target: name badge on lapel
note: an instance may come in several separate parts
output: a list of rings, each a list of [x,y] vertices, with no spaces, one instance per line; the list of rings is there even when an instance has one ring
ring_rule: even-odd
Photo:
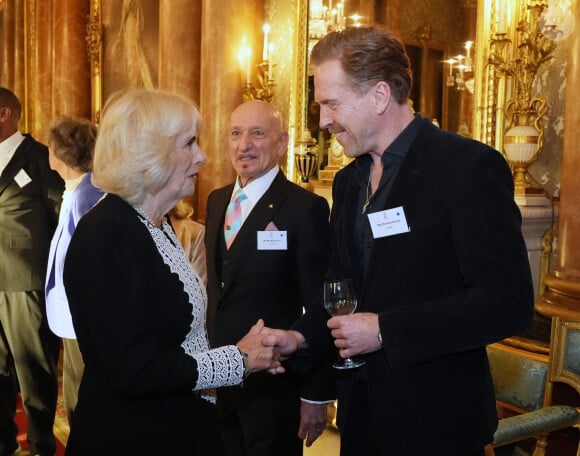
[[[278,231],[269,230],[265,231],[257,231],[257,240],[258,250],[287,250],[287,231]]]
[[[21,188],[25,186],[32,181],[31,180],[31,179],[27,173],[22,169],[21,169],[14,178],[15,181],[19,186]]]
[[[403,207],[401,206],[396,208],[386,210],[368,214],[369,221],[372,231],[374,239],[390,236],[403,233],[409,232],[410,228],[407,223],[405,213]]]

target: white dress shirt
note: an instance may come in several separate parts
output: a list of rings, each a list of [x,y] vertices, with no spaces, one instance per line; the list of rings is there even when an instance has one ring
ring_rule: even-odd
[[[47,270],[45,292],[45,299],[49,326],[52,332],[58,336],[69,339],[76,339],[69,306],[63,281],[63,274],[66,251],[72,235],[69,225],[71,219],[72,195],[86,173],[77,178],[65,181],[65,188],[59,214],[59,221],[52,238],[49,253],[49,259],[47,265]],[[49,286],[49,277],[54,277],[54,282]]]
[[[1,175],[6,166],[13,156],[16,150],[20,144],[24,141],[25,137],[18,131],[0,143],[0,173]]]
[[[242,219],[242,226],[245,221],[252,210],[257,203],[269,188],[276,177],[280,169],[279,166],[275,166],[263,175],[255,179],[252,179],[245,187],[241,188],[239,176],[236,180],[230,201],[238,189],[242,189],[247,198],[241,201]]]

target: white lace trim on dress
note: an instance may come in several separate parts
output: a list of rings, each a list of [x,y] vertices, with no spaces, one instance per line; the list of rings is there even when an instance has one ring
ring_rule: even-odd
[[[154,225],[141,208],[133,207],[142,216],[142,221],[149,231],[164,262],[173,273],[177,274],[184,287],[192,307],[192,321],[190,329],[181,345],[185,352],[196,360],[198,367],[198,378],[195,390],[202,390],[217,387],[235,385],[241,383],[243,379],[244,367],[243,360],[236,346],[232,345],[210,349],[205,326],[205,310],[207,298],[206,292],[201,280],[190,264],[182,246],[168,223],[163,220],[161,228]]]

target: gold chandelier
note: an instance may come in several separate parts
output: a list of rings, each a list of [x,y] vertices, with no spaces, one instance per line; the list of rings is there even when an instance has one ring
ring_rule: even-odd
[[[334,2],[331,0],[310,0],[309,5],[308,30],[308,49],[309,53],[318,40],[331,31],[338,31],[342,30],[348,26],[360,27],[361,23],[362,16],[357,13],[347,16],[345,9],[345,0]]]
[[[331,31],[343,30],[346,26],[346,18],[344,10],[344,1],[338,2],[333,8],[333,4],[332,0],[327,0],[327,2],[323,2],[323,0],[311,0],[309,10],[309,22],[308,29],[309,39],[313,39],[318,40]]]

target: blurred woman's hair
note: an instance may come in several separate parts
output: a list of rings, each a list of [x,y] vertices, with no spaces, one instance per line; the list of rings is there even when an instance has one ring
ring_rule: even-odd
[[[194,211],[193,207],[187,198],[182,199],[172,208],[171,213],[178,220],[190,218],[193,216]]]
[[[68,167],[77,169],[83,172],[90,172],[92,168],[93,157],[95,142],[97,135],[97,128],[95,124],[89,120],[72,116],[61,116],[52,120],[49,127],[49,132],[48,145],[53,154]]]

